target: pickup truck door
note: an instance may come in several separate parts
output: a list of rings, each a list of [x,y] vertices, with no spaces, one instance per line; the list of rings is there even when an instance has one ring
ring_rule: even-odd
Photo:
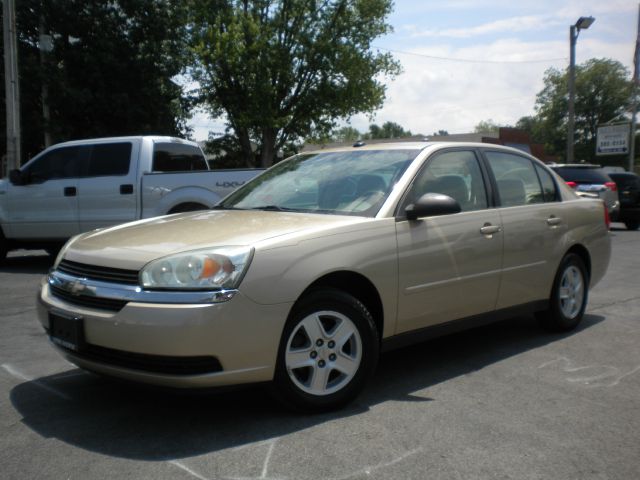
[[[20,185],[9,184],[6,199],[7,210],[6,237],[18,239],[65,239],[79,233],[77,185],[79,169],[88,153],[87,146],[68,146],[47,151],[35,158],[21,169],[26,184]]]
[[[78,184],[78,216],[81,231],[88,231],[94,229],[132,221],[138,218],[138,199],[140,195],[137,183],[138,160],[140,147],[139,142],[125,141],[95,144],[91,148],[88,161],[84,165]]]

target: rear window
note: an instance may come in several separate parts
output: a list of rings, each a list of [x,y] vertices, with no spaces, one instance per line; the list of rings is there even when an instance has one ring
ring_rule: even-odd
[[[153,166],[152,171],[157,172],[197,171],[208,170],[206,161],[200,149],[192,145],[176,143],[154,143],[154,149]]]
[[[572,181],[578,183],[603,184],[610,181],[610,179],[607,175],[601,168],[561,167],[552,167],[554,171],[558,173],[565,181]]]

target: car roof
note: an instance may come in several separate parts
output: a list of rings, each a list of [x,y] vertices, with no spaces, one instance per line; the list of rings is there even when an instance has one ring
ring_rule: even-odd
[[[516,153],[531,157],[529,153],[507,146],[497,144],[474,142],[460,142],[456,141],[446,142],[447,141],[401,142],[368,143],[365,141],[357,141],[352,144],[338,147],[322,148],[310,151],[301,152],[301,154],[313,154],[335,152],[343,152],[365,150],[375,151],[376,150],[423,150],[430,147],[436,147],[443,148],[447,147],[456,148],[478,148],[499,150]]]
[[[70,146],[116,142],[121,142],[145,139],[149,139],[154,142],[178,143],[198,146],[196,142],[176,137],[155,135],[136,135],[132,136],[127,136],[107,137],[83,139],[73,140],[52,145],[51,147]]]

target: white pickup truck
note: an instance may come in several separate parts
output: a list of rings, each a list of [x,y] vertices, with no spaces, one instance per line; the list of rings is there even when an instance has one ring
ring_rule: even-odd
[[[210,170],[198,143],[171,137],[151,136],[132,136],[73,141],[51,146],[32,159],[19,170],[10,171],[9,180],[0,180],[0,261],[4,260],[8,250],[16,248],[44,248],[51,252],[57,250],[63,241],[78,233],[135,220],[180,212],[210,208],[228,194],[261,172],[257,169],[235,170]]]

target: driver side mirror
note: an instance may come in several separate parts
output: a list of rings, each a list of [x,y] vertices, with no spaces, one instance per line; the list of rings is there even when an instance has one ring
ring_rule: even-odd
[[[14,169],[9,172],[9,179],[12,184],[17,186],[21,186],[26,184],[27,182],[26,175],[21,172],[21,171],[17,169]]]
[[[408,205],[405,209],[405,213],[408,220],[416,220],[421,217],[436,216],[458,213],[461,211],[460,204],[453,198],[443,194],[435,193],[426,193],[419,198],[415,203]]]

